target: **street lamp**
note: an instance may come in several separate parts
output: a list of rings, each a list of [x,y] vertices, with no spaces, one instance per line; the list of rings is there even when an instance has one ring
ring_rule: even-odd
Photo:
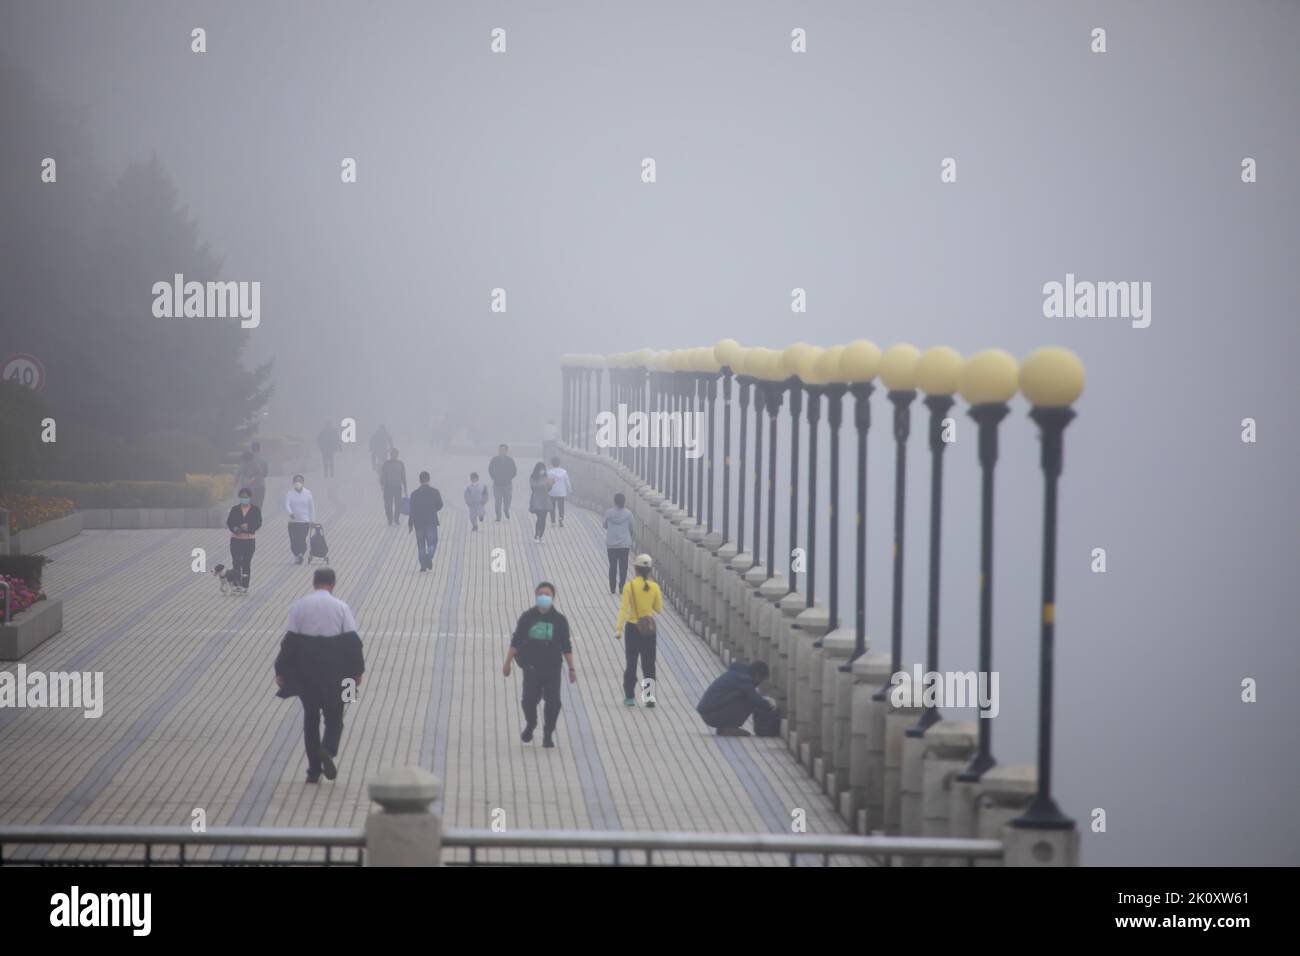
[[[1063,430],[1076,415],[1071,406],[1082,392],[1085,380],[1084,367],[1072,351],[1058,347],[1048,347],[1033,353],[1021,366],[1019,381],[1020,389],[1033,406],[1029,416],[1039,425],[1041,441],[1041,461],[1045,484],[1042,565],[1042,610],[1040,626],[1040,667],[1037,790],[1033,801],[1024,814],[1010,823],[1020,828],[1069,830],[1075,823],[1063,814],[1051,796],[1053,694],[1057,504],[1057,485],[1063,466]]]
[[[857,433],[856,545],[855,586],[855,648],[851,659],[844,667],[848,670],[854,661],[865,653],[866,635],[866,591],[865,587],[867,567],[866,551],[867,495],[867,442],[870,423],[870,397],[874,389],[873,381],[880,367],[881,353],[878,347],[868,340],[857,340],[846,347],[840,358],[839,378],[849,383],[848,389],[855,399],[855,425]]]
[[[930,411],[929,426],[929,445],[931,453],[930,522],[927,642],[926,651],[926,671],[933,674],[938,672],[939,613],[943,463],[945,421],[954,403],[953,394],[958,389],[963,361],[959,353],[946,345],[926,350],[917,363],[917,384],[926,394],[924,401]],[[924,707],[917,724],[906,732],[907,736],[920,737],[932,725],[942,719],[938,707]]]
[[[988,676],[992,669],[993,514],[994,470],[998,454],[998,425],[1009,411],[1008,400],[1017,392],[1019,370],[1015,359],[1005,351],[993,349],[975,354],[963,364],[958,391],[970,404],[969,414],[978,424],[979,457],[982,473],[981,516],[979,640],[979,674]],[[978,721],[979,749],[971,764],[956,778],[964,782],[978,781],[996,762],[991,751],[992,720],[982,717]]]
[[[780,369],[783,387],[788,388],[790,395],[790,412],[791,424],[789,508],[788,565],[787,584],[790,592],[797,591],[794,552],[798,545],[798,523],[800,420],[802,409],[803,384],[800,375],[821,350],[806,343],[800,342],[787,347],[781,354]]]
[[[723,460],[721,545],[729,543],[730,527],[731,436],[731,396],[733,376],[740,367],[743,351],[739,343],[733,339],[724,339],[714,345],[714,357],[719,363],[722,377],[723,417]],[[712,509],[710,505],[710,529],[712,526]]]
[[[916,397],[915,382],[916,366],[920,356],[919,350],[913,345],[902,343],[889,348],[881,358],[880,379],[888,389],[887,397],[894,406],[893,429],[896,447],[895,464],[895,483],[891,649],[891,674],[897,674],[901,668],[902,646],[903,580],[906,459],[906,445],[910,432],[910,406]],[[887,700],[891,685],[887,681],[873,696],[872,700],[881,701]]]

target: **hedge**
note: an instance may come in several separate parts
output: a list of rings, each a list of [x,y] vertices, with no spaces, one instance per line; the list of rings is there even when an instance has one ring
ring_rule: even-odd
[[[44,565],[50,560],[47,556],[40,554],[28,555],[0,555],[0,576],[22,580],[30,587],[39,590]]]
[[[85,483],[58,481],[36,481],[16,482],[5,489],[18,494],[70,499],[76,509],[132,508],[204,508],[221,503],[233,494],[234,478],[230,474],[213,475],[187,475],[185,481],[118,481],[102,483]]]
[[[0,491],[0,508],[8,512],[9,532],[13,534],[59,518],[64,517],[76,510],[76,504],[65,496],[57,496],[41,493],[24,493],[7,488]]]

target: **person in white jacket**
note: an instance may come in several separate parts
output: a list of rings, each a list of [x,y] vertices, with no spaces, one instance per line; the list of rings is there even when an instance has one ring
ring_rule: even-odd
[[[289,517],[288,530],[291,549],[297,564],[303,563],[308,545],[308,534],[311,527],[315,522],[314,499],[311,491],[305,488],[304,478],[301,474],[293,475],[293,486],[286,496],[285,505]]]
[[[551,522],[555,525],[558,511],[558,525],[563,528],[565,513],[565,501],[572,488],[568,472],[560,464],[560,460],[557,455],[551,459],[551,468],[547,470],[547,477],[550,484],[549,489],[549,494],[551,501]]]

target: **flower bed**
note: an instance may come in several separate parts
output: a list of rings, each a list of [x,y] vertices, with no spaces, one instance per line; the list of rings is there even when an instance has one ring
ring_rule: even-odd
[[[203,508],[217,504],[233,493],[233,477],[222,475],[187,475],[185,481],[120,481],[101,483],[85,483],[54,481],[24,481],[10,486],[9,496],[16,494],[64,499],[71,504],[70,510],[121,508]]]
[[[12,491],[0,492],[0,509],[8,510],[10,534],[14,534],[66,516],[76,510],[76,503],[69,498],[44,495],[24,494]]]
[[[10,587],[10,606],[14,616],[30,607],[37,602],[45,599],[45,594],[18,576],[0,575],[0,581],[6,582]],[[5,617],[3,596],[0,596],[0,624],[9,623]]]

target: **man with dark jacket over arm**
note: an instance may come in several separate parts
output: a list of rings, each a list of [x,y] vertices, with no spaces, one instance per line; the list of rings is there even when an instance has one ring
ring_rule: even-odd
[[[520,740],[530,744],[536,726],[538,702],[544,701],[543,748],[554,748],[554,733],[560,710],[562,661],[567,664],[569,683],[576,683],[576,672],[573,662],[569,626],[566,618],[552,607],[556,588],[544,580],[535,587],[535,605],[523,613],[517,623],[503,668],[503,675],[510,678],[512,661],[517,659],[524,673],[521,705],[526,719]]]
[[[416,535],[417,549],[421,573],[430,570],[438,541],[439,513],[444,504],[439,491],[430,485],[430,475],[426,470],[418,475],[420,486],[410,495],[409,508],[408,533],[414,531]]]
[[[304,711],[304,744],[308,762],[306,783],[317,784],[322,773],[331,781],[338,775],[334,759],[338,754],[343,724],[344,703],[352,698],[365,673],[362,647],[353,615],[347,604],[332,595],[336,574],[329,567],[315,570],[312,594],[295,602],[289,614],[288,628],[274,665],[279,697],[300,696]],[[324,720],[324,739],[321,735],[322,716]]]
[[[400,461],[398,449],[394,448],[389,451],[389,459],[380,465],[379,478],[383,493],[385,509],[390,527],[400,524],[400,500],[407,492],[407,482],[404,464]]]
[[[512,499],[512,483],[517,474],[517,467],[513,458],[508,455],[508,445],[500,444],[498,454],[490,461],[488,471],[492,487],[495,504],[495,517],[497,522],[501,521],[503,506],[506,518],[510,518],[510,507]]]
[[[697,706],[697,710],[707,725],[715,729],[720,736],[750,736],[742,726],[749,716],[754,715],[755,733],[759,736],[776,736],[779,732],[779,712],[774,704],[758,692],[757,688],[769,675],[768,665],[759,661],[752,664],[737,661],[708,687]]]

